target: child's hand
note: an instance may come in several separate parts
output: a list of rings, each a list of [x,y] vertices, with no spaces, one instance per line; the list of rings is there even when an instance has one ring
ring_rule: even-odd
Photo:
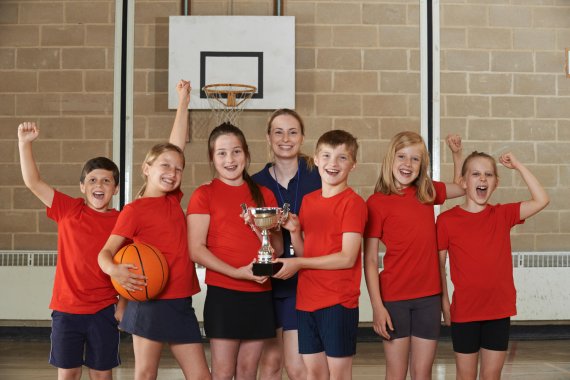
[[[515,156],[515,155],[510,152],[504,154],[499,157],[499,162],[504,166],[510,169],[517,169],[520,163],[516,157]]]
[[[176,88],[176,90],[178,94],[179,104],[183,104],[187,107],[190,102],[190,96],[191,86],[190,81],[182,80],[181,80],[177,83]]]
[[[238,274],[237,278],[245,280],[254,281],[260,284],[262,284],[267,281],[268,277],[269,276],[258,276],[254,275],[252,270],[254,261],[256,260],[253,260],[249,265],[238,268],[237,271]]]
[[[300,229],[300,224],[299,219],[297,215],[289,212],[287,220],[282,225],[282,227],[289,231],[290,233],[294,233]]]
[[[382,304],[378,310],[373,310],[373,328],[376,333],[386,339],[388,340],[392,338],[389,334],[388,329],[393,332],[394,330],[389,313],[385,307]]]
[[[113,266],[109,274],[112,278],[128,291],[135,291],[142,290],[142,286],[146,286],[146,278],[142,275],[137,274],[130,271],[129,269],[138,269],[134,264],[118,264]]]
[[[461,151],[462,149],[462,144],[461,137],[458,135],[449,134],[446,138],[446,141],[448,146],[452,152],[453,153],[457,153]]]
[[[18,127],[18,136],[19,142],[25,143],[29,143],[35,140],[39,135],[39,129],[34,122],[22,122]]]
[[[443,320],[443,324],[446,326],[450,326],[451,324],[450,311],[450,305],[449,301],[446,297],[442,297],[442,308]]]
[[[282,268],[275,274],[272,276],[275,278],[284,280],[290,278],[296,274],[300,270],[300,266],[298,263],[296,258],[279,259],[279,257],[272,262],[279,262],[283,264]]]

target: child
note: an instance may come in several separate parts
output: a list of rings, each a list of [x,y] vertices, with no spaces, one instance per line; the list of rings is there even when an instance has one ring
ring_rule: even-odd
[[[252,176],[255,182],[272,190],[281,208],[284,203],[289,203],[293,214],[298,214],[304,196],[320,188],[321,180],[317,169],[309,162],[309,158],[301,153],[300,149],[304,139],[304,122],[298,113],[289,109],[279,109],[272,113],[269,119],[267,129],[267,138],[273,162],[269,163],[259,172]],[[298,349],[297,318],[295,306],[296,301],[297,275],[289,279],[283,280],[272,278],[273,302],[277,328],[275,339],[269,339],[265,341],[260,364],[260,378],[266,380],[281,380],[284,366],[290,380],[306,379],[306,370]],[[286,258],[294,256],[290,235],[287,230],[283,230],[284,251],[281,257]]]
[[[194,261],[206,267],[207,294],[204,307],[204,326],[206,334],[210,340],[213,379],[255,379],[264,339],[275,337],[275,327],[270,283],[267,277],[255,276],[252,272],[252,264],[261,245],[259,230],[255,235],[241,217],[241,204],[245,203],[251,207],[277,207],[277,201],[269,189],[256,185],[247,172],[250,156],[245,137],[240,129],[228,123],[224,123],[213,129],[208,140],[209,159],[215,170],[216,176],[210,183],[200,186],[192,195],[187,211],[190,252]],[[283,252],[281,233],[271,237],[271,243],[278,255]]]
[[[361,270],[361,241],[367,217],[366,205],[362,198],[348,186],[348,176],[356,165],[358,143],[352,135],[342,130],[333,130],[322,135],[317,142],[314,160],[322,180],[322,189],[306,195],[298,217],[292,213],[284,227],[290,231],[296,257],[276,260],[283,263],[283,267],[274,277],[282,279],[289,278],[300,270],[297,291],[297,305],[299,350],[307,369],[308,379],[332,378],[337,379],[351,379],[352,360],[356,350],[356,339],[358,323],[358,300],[360,292]]]
[[[548,205],[549,197],[534,175],[511,153],[503,154],[498,160],[507,168],[517,170],[527,185],[531,195],[531,200],[516,203],[489,205],[488,201],[499,183],[495,159],[484,153],[474,152],[466,158],[462,168],[461,184],[466,193],[464,203],[441,214],[437,221],[437,235],[443,292],[443,309],[445,325],[450,325],[456,360],[457,379],[477,379],[479,352],[481,356],[480,375],[482,379],[499,379],[508,348],[510,317],[516,314],[516,294],[513,278],[510,232],[511,228],[537,213]],[[445,271],[446,253],[450,255],[451,278],[454,285],[453,300],[450,307]]]
[[[375,332],[382,336],[386,360],[386,377],[392,379],[405,379],[409,366],[412,378],[424,379],[431,378],[431,370],[435,356],[441,321],[441,290],[436,242],[434,205],[442,204],[446,199],[460,196],[464,193],[459,185],[432,181],[429,176],[429,155],[421,135],[407,131],[396,134],[388,146],[374,194],[367,201],[369,216],[365,237],[365,277],[373,311],[373,325]],[[461,140],[456,136],[449,136],[447,141],[452,151],[455,168],[459,167],[461,159]],[[383,271],[378,275],[378,252],[380,239],[386,247]]]
[[[99,157],[87,161],[82,170],[79,187],[85,198],[72,198],[54,189],[41,179],[32,153],[32,143],[39,136],[39,130],[34,122],[23,122],[18,128],[20,160],[22,173],[25,184],[47,208],[47,216],[58,223],[58,257],[51,304],[52,316],[51,348],[49,362],[58,369],[58,378],[80,378],[83,364],[88,367],[90,378],[112,379],[112,369],[120,364],[119,353],[119,332],[114,314],[118,296],[108,277],[97,266],[97,254],[110,234],[119,214],[117,210],[108,208],[113,196],[118,192],[119,170],[110,159]]]
[[[199,326],[192,305],[192,296],[200,291],[193,261],[189,258],[185,218],[179,203],[183,195],[179,188],[185,163],[182,147],[170,143],[156,144],[147,154],[142,167],[145,183],[140,191],[136,200],[125,206],[111,235],[99,255],[99,263],[103,271],[115,279],[127,290],[138,290],[144,283],[144,278],[129,271],[134,266],[130,264],[114,264],[112,258],[127,239],[151,244],[161,251],[166,258],[169,268],[169,280],[158,299],[145,302],[135,302],[129,301],[120,326],[123,330],[132,334],[135,359],[135,379],[156,379],[163,344],[168,343],[173,354],[181,368],[186,379],[209,379],[210,375],[205,358]],[[180,81],[177,87],[180,102],[179,111],[188,108],[190,86],[188,82]],[[182,127],[186,124],[184,117],[177,116],[171,137],[173,143],[182,141],[172,136],[185,137],[185,132]]]

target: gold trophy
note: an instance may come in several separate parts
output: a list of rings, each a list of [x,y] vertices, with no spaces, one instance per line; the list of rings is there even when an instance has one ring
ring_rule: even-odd
[[[253,274],[257,276],[271,276],[279,271],[282,267],[282,263],[273,263],[274,255],[274,248],[270,245],[268,230],[275,228],[278,231],[280,227],[287,219],[289,211],[289,204],[285,203],[282,208],[278,207],[249,207],[245,204],[241,205],[243,212],[250,216],[249,223],[253,231],[256,226],[261,231],[262,239],[262,244],[258,252],[258,256],[255,263],[253,263]]]

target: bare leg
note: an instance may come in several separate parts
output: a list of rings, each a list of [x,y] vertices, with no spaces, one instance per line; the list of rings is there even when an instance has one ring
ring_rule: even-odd
[[[456,362],[456,376],[457,380],[476,380],[478,371],[478,365],[479,353],[465,354],[455,352]]]
[[[424,339],[412,336],[411,341],[410,366],[410,375],[413,380],[428,380],[432,378],[432,369],[435,358],[437,346],[437,340]]]
[[[502,369],[506,358],[507,351],[496,351],[484,349],[483,348],[479,351],[481,352],[481,357],[480,380],[499,380],[501,376]]]
[[[307,369],[307,380],[329,380],[329,371],[328,367],[327,358],[324,352],[314,354],[303,354],[302,357],[304,362]]]
[[[236,374],[236,380],[255,380],[257,376],[257,372],[260,358],[264,343],[264,340],[242,340],[239,346],[239,350],[237,359]]]
[[[259,376],[260,380],[281,380],[282,376],[282,369],[284,364],[283,339],[283,328],[276,329],[276,338],[268,339],[264,341],[264,344],[260,364]]]
[[[133,335],[133,343],[135,362],[135,380],[153,380],[157,378],[158,367],[163,344],[161,342],[155,341],[135,335]]]
[[[402,380],[406,378],[408,367],[408,362],[411,338],[409,337],[402,338],[391,340],[384,340],[383,343],[386,361],[386,380]]]
[[[98,371],[100,370],[91,369],[90,367],[89,372],[89,376],[91,380],[112,380],[112,370]]]
[[[231,380],[236,373],[237,358],[240,344],[240,340],[220,339],[210,339],[212,379],[216,380]]]
[[[330,373],[330,380],[352,380],[352,365],[353,357],[351,356],[349,357],[344,357],[340,358],[332,357],[327,357],[327,361]]]
[[[171,344],[170,347],[172,353],[184,373],[185,379],[202,380],[208,380],[212,378],[207,364],[203,347],[201,343],[194,343],[192,344]]]
[[[285,367],[290,380],[303,380],[307,379],[307,370],[303,361],[302,357],[299,353],[298,338],[298,330],[288,330],[283,332],[283,343]]]
[[[77,380],[81,379],[82,367],[75,367],[77,368],[68,369],[58,368],[58,380]]]

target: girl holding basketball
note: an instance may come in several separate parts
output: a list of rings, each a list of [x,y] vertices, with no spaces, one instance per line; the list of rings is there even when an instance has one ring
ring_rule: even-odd
[[[301,153],[301,146],[303,142],[305,133],[303,121],[298,113],[289,109],[280,109],[273,112],[268,121],[266,138],[268,142],[273,162],[269,163],[259,172],[252,176],[254,181],[272,190],[281,208],[284,203],[289,203],[292,213],[298,215],[304,195],[321,188],[321,180],[317,169],[309,162],[309,158]],[[284,366],[290,380],[306,379],[307,375],[305,366],[298,349],[296,302],[297,274],[290,279],[284,280],[272,278],[273,301],[277,327],[275,339],[268,339],[265,343],[260,364],[260,378],[269,380],[282,378],[282,370]],[[284,251],[281,258],[293,257],[295,253],[292,248],[290,233],[284,229],[283,233]]]
[[[129,302],[120,324],[120,328],[132,334],[135,359],[135,379],[156,379],[163,344],[168,343],[173,354],[180,366],[186,379],[209,379],[210,375],[201,341],[199,326],[192,305],[192,295],[200,291],[194,264],[189,258],[185,218],[179,202],[183,196],[180,185],[185,162],[182,148],[185,143],[185,117],[177,115],[170,141],[181,145],[169,143],[157,144],[148,152],[143,163],[142,171],[145,182],[136,200],[124,207],[110,237],[99,255],[99,263],[102,270],[129,291],[140,290],[145,283],[143,276],[131,273],[128,268],[135,268],[132,264],[114,264],[112,257],[127,240],[147,243],[155,247],[163,253],[169,266],[169,279],[164,289],[157,299],[145,302]],[[179,97],[179,112],[188,111],[190,82],[181,81],[177,86]]]
[[[432,181],[429,176],[429,154],[421,136],[413,132],[401,132],[392,138],[383,161],[375,192],[367,201],[369,218],[365,234],[365,277],[373,311],[373,325],[375,332],[382,336],[386,360],[386,379],[405,379],[409,367],[412,379],[429,379],[435,355],[441,320],[441,290],[436,243],[434,205],[441,204],[447,199],[461,196],[465,191],[457,184]],[[453,153],[453,161],[457,172],[461,161],[461,139],[457,136],[449,136],[447,142]],[[386,247],[383,271],[378,275],[378,256],[380,239]]]
[[[462,168],[461,184],[465,191],[464,203],[441,214],[437,221],[437,235],[443,292],[443,311],[445,325],[451,325],[452,341],[456,359],[456,373],[458,379],[475,380],[480,371],[480,379],[499,379],[506,356],[509,338],[510,317],[516,314],[516,291],[514,286],[510,234],[511,228],[545,208],[549,202],[549,196],[534,175],[510,152],[503,155],[498,159],[506,168],[518,171],[529,189],[531,199],[522,202],[490,205],[489,200],[498,185],[497,165],[493,157],[481,152],[474,152],[466,158]],[[450,305],[445,272],[446,257],[449,252],[451,276],[454,286],[453,301]]]
[[[227,122],[213,129],[208,140],[209,159],[215,170],[215,178],[209,183],[201,186],[193,193],[187,211],[189,244],[192,260],[206,267],[206,283],[208,287],[204,308],[204,326],[206,334],[210,339],[212,375],[214,379],[256,379],[259,360],[265,339],[275,337],[275,325],[270,282],[267,277],[255,276],[252,272],[252,265],[261,244],[259,232],[254,233],[242,218],[240,205],[244,203],[251,207],[277,207],[277,201],[270,190],[255,183],[247,173],[250,157],[247,143],[241,130]],[[271,244],[279,256],[282,252],[282,234],[272,232]]]

